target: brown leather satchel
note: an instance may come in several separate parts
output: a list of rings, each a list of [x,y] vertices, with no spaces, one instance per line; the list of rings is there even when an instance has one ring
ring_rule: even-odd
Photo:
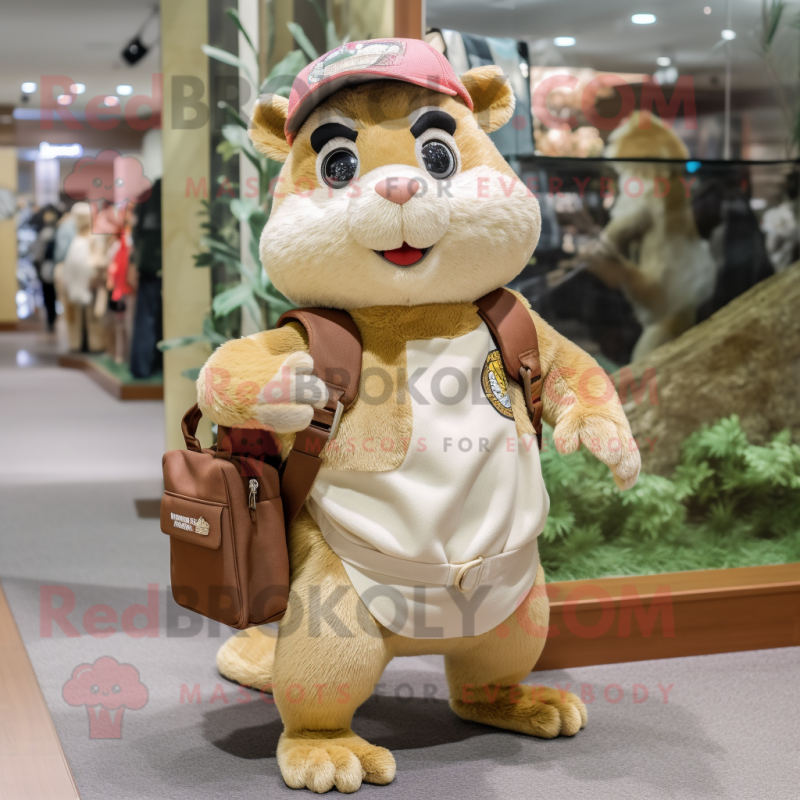
[[[195,435],[202,413],[196,404],[186,414],[181,425],[187,449],[168,451],[163,458],[164,492],[161,508],[161,530],[170,536],[172,596],[179,605],[238,629],[280,620],[286,609],[289,587],[289,566],[286,533],[311,488],[321,465],[320,453],[335,430],[341,415],[355,400],[361,372],[361,338],[348,313],[325,309],[306,309],[289,312],[279,319],[279,326],[293,320],[305,326],[316,374],[326,382],[330,394],[325,408],[315,411],[310,427],[299,433],[280,475],[280,441],[264,429],[219,427],[215,449],[202,449]]]
[[[237,629],[279,620],[286,611],[289,588],[289,562],[286,532],[308,496],[321,465],[321,451],[335,434],[342,415],[356,399],[360,380],[362,347],[359,331],[347,312],[310,307],[285,313],[277,326],[296,321],[306,329],[315,374],[327,384],[329,395],[325,408],[315,411],[311,424],[297,435],[291,452],[281,467],[280,444],[276,436],[261,428],[219,428],[216,448],[203,450],[195,435],[202,413],[196,404],[186,414],[181,425],[187,449],[168,451],[163,458],[165,492],[161,504],[161,530],[170,536],[172,593],[177,604]],[[523,385],[528,409],[541,447],[541,380],[537,334],[528,310],[509,292],[500,288],[477,301],[478,309],[499,347],[508,376]]]

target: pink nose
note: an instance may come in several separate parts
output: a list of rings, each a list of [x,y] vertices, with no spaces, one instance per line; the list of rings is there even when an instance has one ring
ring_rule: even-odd
[[[420,188],[420,184],[416,179],[393,178],[387,178],[379,182],[375,187],[375,191],[384,198],[399,205],[403,205],[411,199]]]

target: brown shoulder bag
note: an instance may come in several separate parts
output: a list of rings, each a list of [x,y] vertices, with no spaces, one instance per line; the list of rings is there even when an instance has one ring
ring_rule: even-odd
[[[280,443],[275,435],[261,428],[219,428],[215,449],[203,449],[195,435],[202,413],[196,404],[183,417],[182,429],[187,449],[168,451],[163,458],[164,492],[160,514],[161,530],[170,536],[172,594],[178,605],[238,629],[280,620],[286,609],[289,587],[289,566],[286,533],[311,488],[321,465],[320,453],[335,431],[342,414],[356,398],[361,368],[361,338],[348,313],[325,309],[305,309],[289,312],[279,319],[279,326],[295,320],[306,328],[315,373],[328,385],[329,399],[324,409],[316,410],[310,426],[298,434],[281,474]]]
[[[328,440],[335,436],[341,416],[356,399],[360,380],[362,348],[360,334],[349,314],[331,309],[312,308],[289,311],[280,318],[278,326],[294,321],[306,328],[315,374],[325,382],[330,393],[325,408],[315,411],[311,424],[297,435],[290,454],[281,467],[279,440],[262,428],[219,428],[216,448],[203,450],[195,435],[202,413],[196,404],[187,412],[181,425],[187,449],[168,451],[163,458],[164,492],[161,508],[161,530],[170,536],[172,593],[180,606],[238,629],[280,620],[286,610],[289,588],[289,562],[286,532],[309,494],[321,465],[321,453]],[[508,377],[519,382],[541,447],[541,379],[536,328],[526,308],[509,292],[500,288],[475,302],[500,350]]]

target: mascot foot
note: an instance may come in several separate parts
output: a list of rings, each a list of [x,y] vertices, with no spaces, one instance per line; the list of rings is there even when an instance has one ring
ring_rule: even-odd
[[[388,749],[372,745],[348,730],[336,731],[307,731],[291,734],[283,733],[278,744],[277,757],[283,779],[290,788],[306,788],[318,793],[324,793],[335,787],[341,792],[349,793],[358,790],[363,782],[383,785],[391,782],[395,775],[396,767],[395,760]]]
[[[216,661],[218,669],[223,677],[247,687],[271,693],[274,653],[276,641],[276,631],[265,628],[254,627],[240,632],[229,638],[217,653]]]
[[[572,736],[587,724],[587,712],[584,703],[575,695],[569,692],[542,686],[519,685],[502,687],[490,685],[474,686],[466,684],[461,699],[450,699],[450,706],[457,715],[464,719],[543,738],[553,738],[560,735]]]

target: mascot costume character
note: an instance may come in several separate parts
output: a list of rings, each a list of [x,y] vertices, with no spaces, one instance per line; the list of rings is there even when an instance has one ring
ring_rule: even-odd
[[[260,152],[283,163],[271,215],[261,237],[260,257],[272,283],[297,305],[346,310],[359,332],[363,348],[359,394],[343,414],[327,383],[315,373],[307,331],[296,322],[226,343],[214,352],[198,378],[199,407],[220,426],[263,427],[279,436],[283,458],[322,410],[339,407],[334,434],[321,452],[321,468],[312,490],[288,529],[291,593],[276,638],[256,627],[237,634],[221,648],[216,662],[224,677],[273,694],[284,726],[276,754],[282,775],[289,787],[353,792],[363,783],[388,784],[396,773],[392,753],[357,736],[351,728],[354,712],[372,693],[389,661],[396,656],[442,654],[453,712],[465,719],[537,737],[574,736],[587,722],[586,708],[573,693],[523,684],[544,648],[549,615],[537,545],[550,506],[541,471],[536,432],[541,416],[553,429],[558,450],[568,454],[584,444],[609,467],[620,490],[636,483],[640,456],[612,384],[594,360],[533,313],[524,299],[502,288],[528,264],[541,230],[538,204],[486,135],[512,119],[515,97],[501,70],[493,66],[475,68],[458,79],[443,56],[422,41],[393,39],[348,43],[313,62],[297,77],[289,98],[263,96],[253,112],[250,136]],[[487,299],[534,322],[538,340],[519,348],[520,372],[507,375],[508,361],[476,303]],[[264,387],[256,396],[240,388]]]
[[[642,360],[660,346],[676,339],[696,323],[698,308],[711,297],[715,286],[716,268],[708,243],[701,238],[695,223],[683,162],[689,158],[689,152],[679,137],[656,116],[635,111],[628,120],[611,134],[605,156],[618,161],[618,184],[621,188],[610,214],[611,219],[597,239],[583,248],[575,262],[586,264],[589,271],[611,288],[621,290],[630,302],[643,330],[633,350],[631,361]]]

